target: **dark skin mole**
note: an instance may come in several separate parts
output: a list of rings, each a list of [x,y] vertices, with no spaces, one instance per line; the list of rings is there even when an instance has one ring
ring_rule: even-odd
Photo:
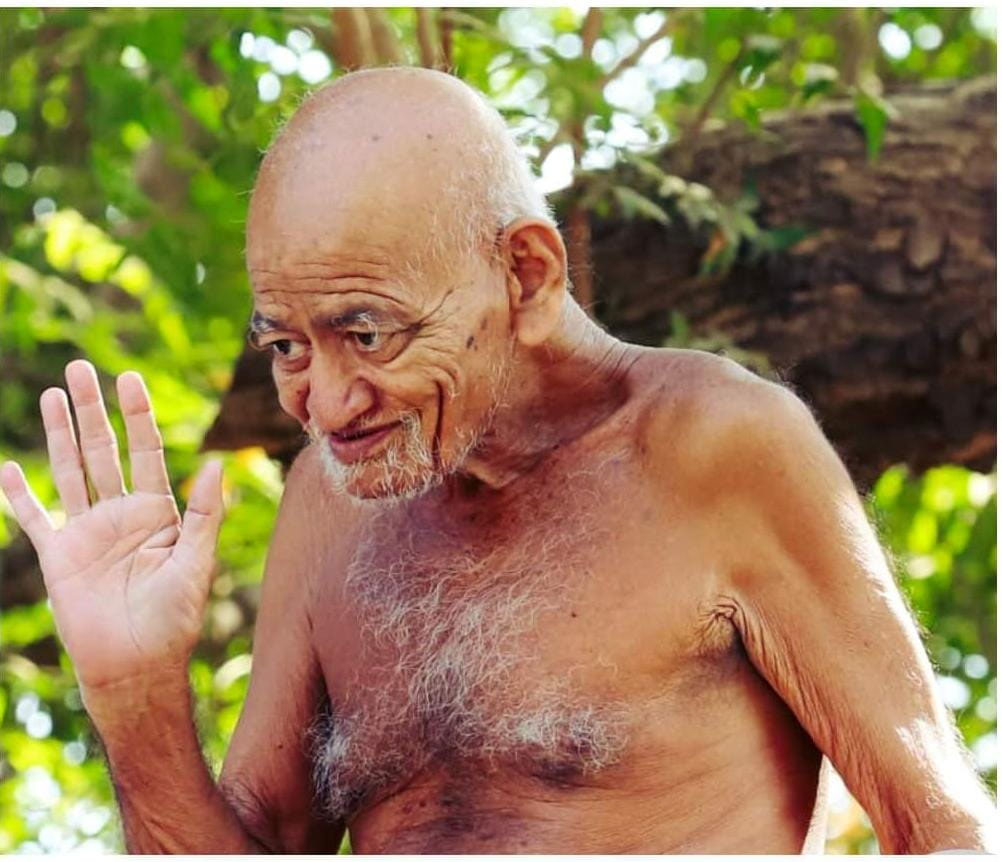
[[[469,336],[466,342],[466,348],[468,349],[472,347],[475,343],[475,339],[473,335]]]
[[[373,141],[379,141],[381,138],[381,136],[377,134],[373,134],[371,137],[372,142]]]
[[[486,330],[488,321],[486,317],[481,321],[480,326],[480,331],[482,332]]]

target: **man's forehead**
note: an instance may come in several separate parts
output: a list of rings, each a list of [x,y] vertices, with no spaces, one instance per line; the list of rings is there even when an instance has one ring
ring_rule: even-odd
[[[255,281],[267,282],[275,278],[295,278],[301,280],[325,280],[348,279],[377,281],[391,279],[398,270],[399,255],[377,243],[351,240],[339,241],[336,231],[313,238],[286,235],[260,237],[260,241],[254,242],[254,234],[249,237],[247,252],[247,268]]]
[[[410,285],[395,279],[340,274],[335,271],[324,272],[324,267],[316,266],[299,272],[294,268],[283,270],[272,269],[251,271],[252,292],[256,309],[276,309],[305,306],[321,309],[330,314],[347,314],[358,308],[371,308],[393,310],[408,310],[422,307],[424,296],[418,284]]]
[[[302,273],[311,269],[336,270],[338,274],[383,278],[415,268],[424,257],[434,220],[404,199],[387,198],[375,194],[368,196],[343,196],[335,186],[319,187],[301,196],[293,189],[286,189],[274,201],[256,200],[250,215],[247,232],[247,265],[252,274],[257,271],[294,269]]]

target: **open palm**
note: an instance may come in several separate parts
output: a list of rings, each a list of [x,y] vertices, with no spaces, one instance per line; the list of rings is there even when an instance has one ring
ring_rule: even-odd
[[[81,435],[78,447],[64,390],[48,389],[40,400],[53,476],[68,519],[64,527],[57,531],[26,483],[19,467],[11,461],[0,470],[0,482],[18,521],[36,548],[58,629],[83,685],[95,687],[128,679],[172,664],[185,665],[200,633],[214,558],[215,541],[222,513],[219,466],[211,463],[196,479],[183,522],[171,493],[160,438],[141,376],[131,371],[118,377],[118,394],[126,425],[134,491],[125,493],[117,444],[104,407],[94,368],[86,361],[74,361],[66,367],[66,378]],[[97,497],[92,504],[84,473],[84,465]]]

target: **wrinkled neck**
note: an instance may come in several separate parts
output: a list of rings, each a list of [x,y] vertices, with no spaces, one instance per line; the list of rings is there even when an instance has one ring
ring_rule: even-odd
[[[589,318],[573,299],[567,297],[559,327],[547,341],[536,347],[515,351],[514,367],[492,424],[480,443],[463,464],[460,472],[467,478],[496,489],[503,487],[531,470],[552,451],[578,438],[607,418],[621,406],[626,397],[625,379],[629,366],[627,345],[608,334]]]

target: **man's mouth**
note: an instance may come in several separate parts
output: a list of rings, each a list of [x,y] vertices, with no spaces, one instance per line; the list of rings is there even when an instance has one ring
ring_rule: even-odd
[[[379,426],[335,432],[329,432],[328,437],[329,444],[334,455],[342,463],[348,464],[361,460],[367,455],[395,429],[400,425],[400,421]]]

